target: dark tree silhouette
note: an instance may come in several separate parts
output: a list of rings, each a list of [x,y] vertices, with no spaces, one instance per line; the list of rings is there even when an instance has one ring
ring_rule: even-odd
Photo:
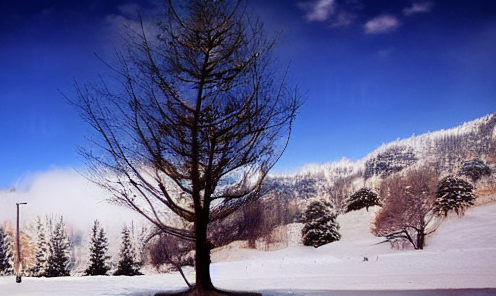
[[[305,212],[305,224],[302,230],[302,240],[304,245],[309,246],[313,246],[316,248],[329,243],[340,240],[341,236],[338,232],[339,228],[339,225],[336,221],[336,215],[333,215],[329,209],[331,207],[320,201],[313,201],[308,207]]]
[[[69,267],[70,259],[69,249],[70,245],[67,236],[65,228],[65,224],[63,221],[63,217],[59,217],[61,218],[55,223],[51,232],[51,236],[49,242],[49,255],[47,261],[47,267],[45,273],[46,277],[70,276],[70,271]]]
[[[474,159],[470,161],[468,161],[463,163],[459,173],[460,175],[465,176],[471,179],[474,183],[478,181],[482,176],[490,176],[492,173],[491,169],[486,163],[479,159]]]
[[[136,253],[132,243],[130,232],[128,227],[124,226],[122,234],[123,234],[122,238],[122,242],[120,251],[119,256],[120,257],[117,270],[113,275],[119,275],[132,276],[141,275],[143,274],[139,271],[140,267],[140,263],[136,258]]]
[[[90,139],[93,143],[92,148],[79,150],[89,166],[88,178],[112,193],[116,201],[138,212],[163,232],[195,243],[196,286],[190,293],[215,292],[210,275],[210,251],[213,246],[206,238],[210,222],[223,219],[260,196],[261,184],[286,147],[293,121],[300,104],[297,89],[288,87],[284,74],[277,69],[271,55],[276,40],[265,37],[261,22],[252,19],[239,1],[214,1],[194,0],[175,5],[172,0],[167,2],[164,17],[157,28],[158,34],[148,34],[143,25],[138,30],[131,30],[126,40],[126,54],[119,52],[117,64],[110,66],[117,76],[121,87],[116,90],[114,84],[104,82],[76,87],[78,96],[74,103],[80,110],[83,118],[98,134]],[[183,227],[178,219],[190,223],[193,227]]]
[[[474,205],[475,196],[473,192],[473,186],[468,182],[462,179],[451,176],[448,176],[440,181],[438,187],[434,207],[434,211],[437,215],[446,217],[450,211],[455,211],[457,215],[462,216],[466,208]]]
[[[361,188],[356,192],[352,194],[348,201],[348,204],[346,212],[355,211],[364,208],[368,211],[369,207],[377,206],[381,205],[378,198],[377,194],[371,189],[367,188]]]
[[[105,234],[104,230],[99,224],[98,220],[94,220],[94,225],[92,229],[92,233],[90,249],[90,266],[85,270],[85,274],[93,276],[96,275],[107,275],[107,273],[110,269],[110,267],[107,263],[107,260],[111,257],[107,256],[108,246],[108,241]]]

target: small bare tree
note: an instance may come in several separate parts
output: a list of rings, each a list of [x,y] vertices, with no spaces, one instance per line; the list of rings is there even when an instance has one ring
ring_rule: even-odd
[[[89,168],[88,178],[113,194],[114,200],[138,212],[164,233],[194,242],[195,252],[196,284],[191,293],[215,295],[215,290],[210,277],[210,251],[213,246],[207,239],[210,222],[224,219],[261,195],[260,190],[263,181],[286,147],[293,121],[301,102],[296,89],[288,87],[284,77],[275,67],[271,55],[276,40],[265,37],[261,22],[250,17],[239,1],[194,0],[177,4],[170,0],[166,5],[165,15],[157,28],[158,34],[148,34],[142,23],[139,30],[131,31],[127,39],[127,53],[118,53],[118,64],[110,66],[118,80],[76,87],[78,98],[74,103],[79,107],[83,118],[96,132],[90,139],[94,146],[80,151]],[[182,227],[184,220],[191,226]],[[121,87],[114,87],[117,81]]]
[[[407,239],[415,249],[422,249],[425,245],[425,237],[436,229],[436,216],[433,211],[434,203],[436,198],[437,180],[437,176],[432,169],[425,167],[409,169],[404,175],[396,174],[383,181],[381,185],[380,192],[382,199],[384,203],[377,215],[374,222],[374,234],[384,236],[390,241],[394,241],[400,239]]]
[[[183,266],[193,265],[193,261],[191,256],[189,256],[194,247],[193,243],[181,239],[176,236],[163,234],[161,230],[157,230],[159,234],[150,236],[147,242],[147,248],[150,261],[152,265],[158,270],[163,264],[167,264],[171,265],[173,270],[178,270],[190,289],[192,286],[187,279],[182,269]]]

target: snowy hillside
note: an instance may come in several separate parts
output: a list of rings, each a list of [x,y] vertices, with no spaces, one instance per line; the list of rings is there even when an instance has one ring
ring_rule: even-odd
[[[477,158],[488,163],[496,171],[496,112],[450,129],[437,131],[394,141],[380,146],[362,159],[354,161],[344,158],[339,161],[323,164],[309,164],[296,173],[270,175],[266,183],[276,195],[283,195],[288,199],[294,199],[329,198],[329,192],[335,186],[338,191],[343,189],[349,194],[363,187],[377,187],[380,180],[411,166],[426,164],[437,167],[441,175],[456,174],[463,162]],[[339,211],[340,204],[332,204]]]
[[[430,239],[424,251],[391,249],[389,244],[378,243],[382,240],[370,234],[369,225],[373,210],[369,212],[363,210],[340,216],[342,240],[319,248],[296,246],[270,252],[233,248],[224,248],[223,261],[211,265],[214,284],[222,289],[261,291],[266,295],[304,295],[310,293],[318,293],[312,295],[326,295],[331,290],[408,290],[472,288],[493,288],[489,290],[479,291],[477,295],[493,295],[496,291],[496,222],[496,203],[469,209],[464,217],[450,216]],[[0,277],[0,295],[18,296],[23,295],[37,296],[46,295],[153,295],[157,291],[172,291],[185,288],[185,284],[177,274],[154,274],[138,277],[93,277],[23,278],[23,284],[16,284],[14,277]],[[193,270],[188,270],[190,278]]]

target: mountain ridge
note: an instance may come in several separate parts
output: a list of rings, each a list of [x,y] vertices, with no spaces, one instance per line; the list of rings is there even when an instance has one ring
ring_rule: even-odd
[[[412,136],[404,139],[399,138],[388,143],[384,143],[362,158],[354,161],[349,159],[344,155],[341,160],[329,162],[321,164],[311,163],[305,165],[297,171],[289,173],[270,174],[271,177],[288,177],[313,173],[320,170],[326,170],[330,171],[357,166],[364,165],[367,161],[395,145],[409,146],[423,158],[428,157],[430,153],[429,151],[423,151],[426,145],[436,142],[442,141],[442,138],[457,137],[463,137],[474,133],[478,129],[485,129],[482,136],[487,138],[485,142],[490,141],[496,141],[496,112],[494,112],[451,128],[434,131]]]

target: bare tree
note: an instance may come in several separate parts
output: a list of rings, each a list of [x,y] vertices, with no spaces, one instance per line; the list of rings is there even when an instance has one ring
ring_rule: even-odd
[[[344,177],[338,177],[333,181],[332,185],[326,184],[324,188],[327,200],[331,205],[333,209],[334,213],[338,215],[346,212],[347,208],[347,201],[348,201],[351,189],[351,182],[354,176],[348,176]]]
[[[436,229],[436,225],[435,220],[436,216],[433,212],[434,202],[436,197],[437,177],[434,171],[426,167],[410,169],[405,175],[396,174],[383,181],[380,190],[381,197],[384,203],[376,217],[373,230],[376,235],[384,236],[391,241],[402,239],[408,240],[415,249],[423,249],[425,242],[425,237]]]
[[[193,261],[191,256],[189,256],[190,251],[193,250],[193,245],[191,242],[182,240],[176,236],[170,235],[164,235],[159,229],[159,234],[152,237],[146,242],[151,264],[158,270],[164,264],[169,264],[175,270],[179,271],[186,284],[191,288],[192,286],[187,279],[182,269],[183,266],[193,265]]]
[[[103,79],[97,84],[75,85],[78,96],[74,103],[79,107],[83,118],[96,132],[90,139],[93,146],[79,150],[88,165],[88,178],[112,193],[115,201],[137,211],[163,232],[195,243],[196,286],[190,292],[199,294],[215,290],[210,277],[210,251],[213,246],[206,238],[210,222],[223,219],[260,196],[261,184],[286,147],[295,115],[300,105],[297,89],[288,86],[284,73],[276,68],[271,53],[277,40],[265,37],[262,23],[251,18],[240,2],[197,0],[176,3],[167,2],[165,15],[157,28],[159,34],[149,34],[142,22],[139,30],[130,31],[126,45],[127,52],[118,54],[118,63],[109,65],[116,75],[109,83]],[[184,221],[189,222],[189,227],[182,227]]]

